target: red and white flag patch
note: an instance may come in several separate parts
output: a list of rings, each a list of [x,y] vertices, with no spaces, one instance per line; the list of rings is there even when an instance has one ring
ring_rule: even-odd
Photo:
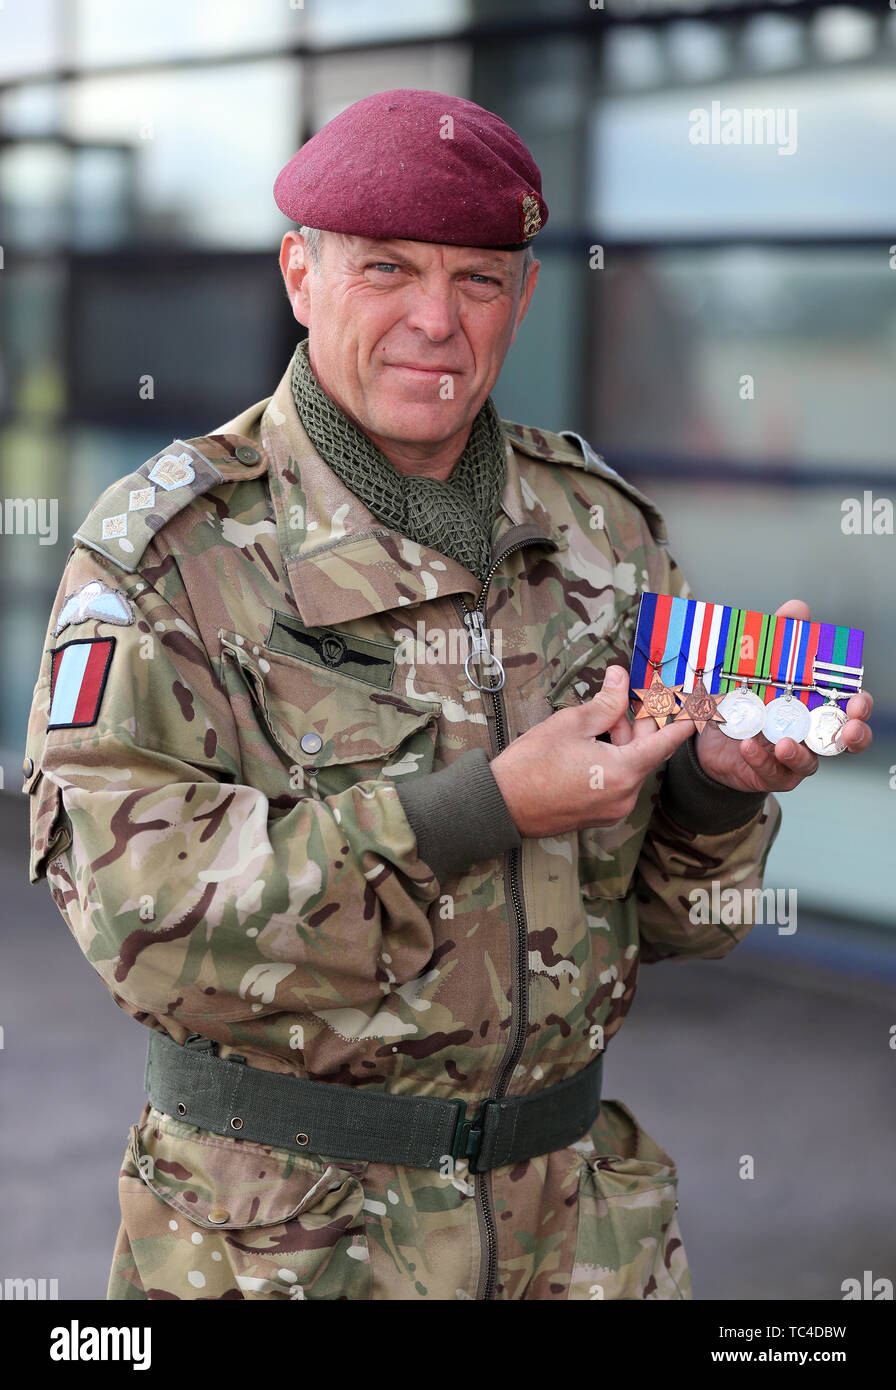
[[[108,637],[96,639],[75,639],[55,649],[52,654],[51,683],[51,702],[47,729],[86,727],[96,724],[110,666],[116,638]]]

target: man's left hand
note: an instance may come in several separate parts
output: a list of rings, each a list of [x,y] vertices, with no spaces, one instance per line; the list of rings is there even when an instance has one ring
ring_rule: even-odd
[[[804,744],[786,736],[773,744],[762,734],[738,742],[723,734],[719,724],[708,724],[696,738],[696,752],[701,766],[708,776],[734,789],[750,792],[766,791],[771,792],[789,791],[817,770],[819,758]],[[867,723],[874,703],[869,692],[862,691],[851,696],[846,706],[847,721],[838,737],[849,752],[861,752],[871,744],[872,732]],[[775,611],[777,615],[809,621],[809,606],[798,600],[790,600]]]

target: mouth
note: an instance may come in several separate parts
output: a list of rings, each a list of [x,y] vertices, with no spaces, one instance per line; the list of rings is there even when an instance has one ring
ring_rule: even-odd
[[[459,369],[443,366],[423,367],[414,364],[394,363],[387,363],[386,365],[395,369],[411,372],[421,376],[460,375]]]

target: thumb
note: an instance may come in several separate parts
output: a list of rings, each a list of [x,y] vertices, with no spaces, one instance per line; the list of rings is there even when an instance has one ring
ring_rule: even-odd
[[[803,601],[795,599],[789,599],[775,610],[775,616],[779,616],[806,621],[810,621],[810,607]]]
[[[616,665],[607,667],[602,688],[591,700],[581,707],[588,732],[594,734],[606,732],[622,717],[629,703],[629,681],[628,674],[623,667]]]

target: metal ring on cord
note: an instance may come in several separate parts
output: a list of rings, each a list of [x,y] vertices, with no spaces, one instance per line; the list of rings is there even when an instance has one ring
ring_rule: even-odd
[[[472,652],[466,657],[464,668],[466,676],[473,686],[480,690],[495,692],[501,689],[505,685],[506,675],[502,663],[493,653],[489,653],[491,661],[499,668],[500,674],[500,679],[496,685],[482,685],[471,675],[470,668],[470,663],[473,657],[478,653]]]

